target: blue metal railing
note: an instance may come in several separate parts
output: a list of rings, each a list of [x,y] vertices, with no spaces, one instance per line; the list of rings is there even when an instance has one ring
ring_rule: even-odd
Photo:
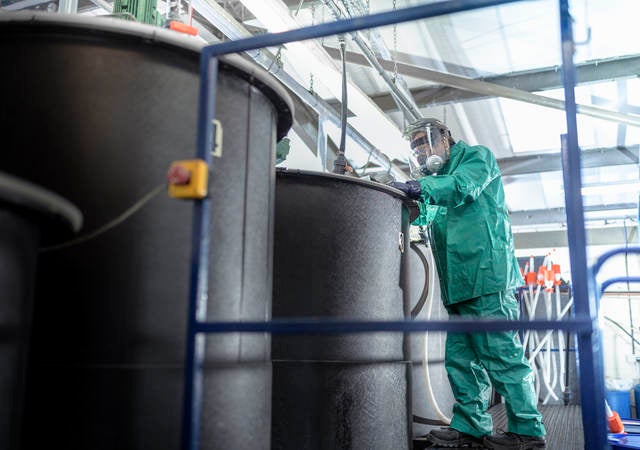
[[[619,254],[626,254],[631,253],[640,254],[640,247],[620,247],[606,252],[599,256],[593,266],[592,266],[589,280],[592,284],[592,290],[595,294],[594,298],[596,304],[596,308],[599,310],[600,298],[607,288],[614,284],[631,282],[640,283],[640,277],[636,276],[615,277],[607,279],[601,282],[597,282],[597,276],[604,263],[612,257]]]
[[[599,299],[603,292],[610,286],[614,284],[630,282],[640,283],[640,277],[636,276],[616,277],[605,280],[601,282],[597,282],[596,278],[603,264],[612,257],[619,254],[630,254],[628,253],[640,254],[640,247],[634,246],[630,247],[623,247],[614,249],[604,253],[598,257],[591,269],[591,280],[594,284],[594,290],[597,295],[595,299],[596,301],[596,306],[599,306]]]
[[[573,39],[568,0],[559,0],[567,126],[567,135],[563,140],[563,167],[575,309],[575,318],[561,321],[409,321],[369,322],[326,320],[274,320],[266,322],[205,322],[208,286],[211,198],[196,201],[194,213],[186,357],[182,433],[182,450],[197,450],[199,446],[200,419],[202,400],[202,367],[204,355],[204,333],[264,332],[285,334],[383,332],[447,331],[465,332],[534,329],[561,329],[575,331],[578,336],[582,409],[586,450],[601,450],[606,448],[606,423],[604,415],[604,387],[599,329],[596,320],[596,303],[595,290],[590,290],[594,297],[589,297],[588,275],[586,261],[586,244],[580,180],[580,151],[578,146],[574,89],[575,83],[575,68],[573,64]],[[213,171],[211,154],[213,143],[218,56],[303,40],[333,35],[515,2],[524,0],[449,0],[282,32],[262,35],[205,47],[201,55],[197,157],[206,161]]]
[[[584,211],[581,192],[581,155],[578,140],[575,95],[576,72],[573,57],[575,48],[568,0],[560,0],[560,15],[563,85],[564,85],[567,134],[562,137],[562,160],[566,210],[568,239],[574,300],[575,317],[590,317],[593,321],[597,321],[596,292],[589,285],[586,251],[586,233],[584,223]],[[577,336],[580,362],[580,384],[582,419],[584,429],[586,449],[600,449],[607,448],[607,429],[605,411],[604,375],[600,329],[595,323],[591,332],[578,332]]]

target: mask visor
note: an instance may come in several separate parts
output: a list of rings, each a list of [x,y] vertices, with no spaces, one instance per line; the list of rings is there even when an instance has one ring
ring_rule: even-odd
[[[412,178],[418,178],[429,175],[435,172],[433,164],[428,163],[433,161],[439,147],[444,148],[444,141],[446,138],[438,127],[433,127],[427,126],[413,132],[410,144],[411,149],[409,157],[409,164]],[[438,169],[442,166],[442,156],[437,156],[441,163],[437,165]]]

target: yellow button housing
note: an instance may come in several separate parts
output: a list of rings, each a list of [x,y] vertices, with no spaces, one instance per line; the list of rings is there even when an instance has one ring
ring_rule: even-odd
[[[190,178],[187,184],[168,184],[168,195],[173,198],[190,199],[201,199],[207,196],[208,186],[208,166],[204,160],[198,159],[186,160],[174,161],[171,166],[179,165],[187,169],[190,173]]]

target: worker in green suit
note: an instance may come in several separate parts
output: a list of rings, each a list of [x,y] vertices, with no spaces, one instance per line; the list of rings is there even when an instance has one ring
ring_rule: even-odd
[[[405,183],[393,182],[389,184],[418,201],[421,214],[413,224],[426,226],[440,281],[443,302],[450,318],[518,320],[519,308],[514,289],[524,283],[514,254],[513,239],[500,172],[495,157],[488,148],[454,141],[448,128],[438,119],[422,119],[408,127],[405,134],[411,141],[410,166],[413,179]],[[449,428],[431,431],[427,437],[435,447],[484,447],[492,449],[531,449],[546,448],[545,432],[534,388],[534,374],[526,358],[517,331],[498,332],[447,333],[445,365],[456,402]],[[509,432],[494,435],[491,415],[487,411],[492,385],[505,401]]]

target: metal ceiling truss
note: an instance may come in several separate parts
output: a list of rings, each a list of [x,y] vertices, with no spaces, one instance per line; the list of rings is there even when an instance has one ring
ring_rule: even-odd
[[[530,226],[545,224],[561,224],[566,223],[566,209],[563,207],[559,208],[552,208],[536,210],[514,211],[510,211],[510,218],[512,226],[517,227],[532,225]],[[591,212],[637,210],[638,206],[636,203],[623,203],[619,204],[615,204],[584,206],[585,213]],[[591,217],[586,221],[603,220],[619,220],[632,217],[621,212],[619,216],[615,216],[608,215],[601,218],[595,217]],[[637,221],[637,213],[632,218]]]
[[[543,249],[568,247],[567,230],[539,231],[519,231],[514,228],[514,239],[515,247],[519,249],[532,249],[539,248]],[[603,245],[612,245],[619,246],[625,242],[625,234],[628,241],[632,241],[637,240],[637,225],[623,227],[625,226],[611,226],[596,228],[588,228],[586,235],[586,245],[590,246]]]
[[[386,60],[378,60],[379,64],[386,70],[392,70],[394,66],[398,67],[398,72],[411,77],[455,88],[460,90],[472,92],[483,97],[502,97],[555,109],[564,110],[566,104],[563,100],[542,96],[508,86],[500,85],[480,79],[475,79],[464,76],[456,75],[405,63]],[[640,116],[620,113],[597,107],[584,105],[577,105],[577,113],[619,123],[640,127]],[[348,55],[350,64],[368,65],[367,59],[362,55],[352,52]],[[419,104],[424,103],[424,99],[416,95],[416,100]],[[626,76],[632,77],[627,67]],[[425,106],[434,106],[430,104]]]
[[[561,153],[549,153],[547,154],[535,154],[498,159],[498,164],[505,184],[512,182],[515,177],[528,174],[537,174],[545,172],[562,171]],[[640,145],[634,145],[623,147],[610,147],[582,150],[582,168],[599,168],[608,166],[627,165],[638,165],[639,161]],[[397,163],[397,167],[409,174],[409,166],[405,163]],[[369,171],[372,173],[380,172],[375,170]]]
[[[7,11],[16,11],[24,9],[32,8],[41,4],[50,3],[52,0],[24,0],[18,1],[1,7],[0,10]]]
[[[518,156],[510,158],[499,159],[498,163],[503,177],[554,171],[561,171],[562,167],[561,154],[557,153],[551,154],[538,154],[534,155]],[[624,165],[633,164],[637,165],[639,161],[638,157],[640,149],[640,145],[634,145],[625,147],[611,147],[582,150],[581,154],[582,168],[598,168],[607,166]]]
[[[378,75],[383,79],[390,91],[390,95],[409,123],[415,122],[422,116],[416,103],[409,92],[404,81],[401,77],[392,77],[381,65],[369,42],[362,32],[354,32],[349,34],[361,50],[364,57],[368,65],[377,71]],[[322,0],[332,13],[337,20],[343,18],[351,18],[353,15],[347,3],[343,0],[343,4],[347,12],[341,10],[333,0]],[[380,55],[389,59],[390,55],[382,39],[373,28],[370,35],[375,42]],[[366,9],[359,0],[354,0],[351,6],[358,10],[359,15],[366,13]],[[394,71],[394,67],[391,67],[390,71]]]
[[[273,57],[268,55],[264,50],[247,51],[247,54],[263,67],[272,67],[272,74],[289,89],[293,92],[295,98],[298,98],[315,111],[321,117],[339,127],[340,123],[340,117],[332,107],[323,100],[310,92],[293,78],[273,63]],[[220,5],[212,0],[192,0],[193,7],[200,15],[230,39],[239,39],[251,36],[251,33]],[[386,171],[390,173],[397,179],[406,180],[408,175],[390,161],[386,155],[375,147],[356,130],[348,125],[347,135],[355,142],[378,164]],[[314,139],[306,133],[300,136],[306,144]],[[302,129],[296,126],[294,131],[298,132]],[[310,149],[316,149],[315,144]]]
[[[636,78],[640,71],[640,55],[633,55],[583,63],[577,65],[577,74],[578,85],[629,78]],[[557,66],[518,72],[502,75],[485,76],[476,79],[493,84],[514,88],[529,92],[535,92],[562,88],[561,75]],[[432,106],[464,101],[484,99],[489,97],[488,95],[443,85],[415,88],[410,90],[419,106]],[[390,94],[372,95],[373,100],[384,112],[391,112],[397,109]],[[420,78],[422,74],[408,69],[409,65],[403,65],[405,58],[399,58],[398,72],[406,76]],[[353,52],[347,52],[347,62],[364,66],[361,56]],[[620,112],[640,114],[640,106],[624,105]],[[338,55],[337,50],[332,47],[324,46],[328,53],[335,59]],[[604,105],[604,103],[593,103],[597,105]],[[415,67],[427,67],[422,65]]]

